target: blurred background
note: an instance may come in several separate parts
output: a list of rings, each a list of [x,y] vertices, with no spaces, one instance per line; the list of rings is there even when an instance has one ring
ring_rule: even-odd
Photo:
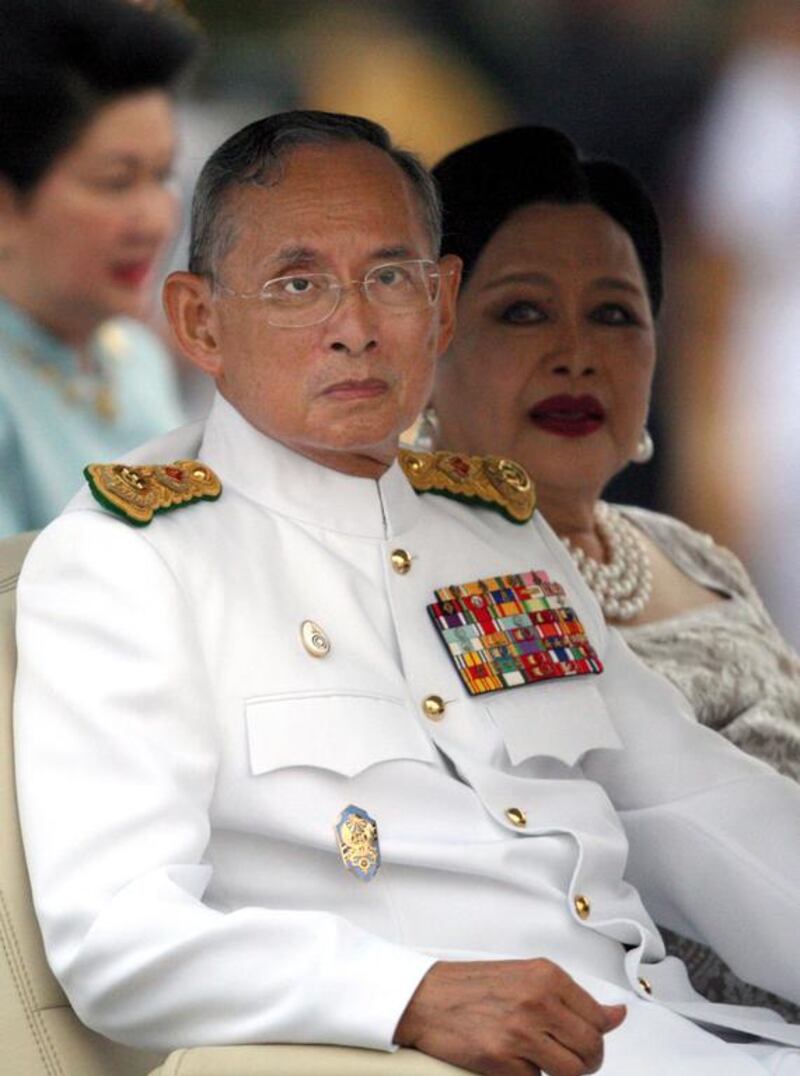
[[[651,423],[657,453],[649,466],[628,469],[608,497],[671,511],[736,550],[750,569],[773,615],[796,646],[800,644],[800,575],[794,549],[800,542],[800,34],[799,0],[312,0],[187,0],[184,5],[208,35],[208,50],[182,105],[183,153],[181,180],[187,194],[208,152],[243,123],[272,111],[300,106],[358,113],[379,121],[429,164],[462,143],[512,123],[542,123],[563,128],[586,154],[613,157],[636,171],[657,201],[664,226],[667,256],[667,297],[660,328],[660,362]],[[189,412],[202,412],[206,390],[185,374],[184,385]],[[178,245],[173,264],[182,266],[185,248]]]

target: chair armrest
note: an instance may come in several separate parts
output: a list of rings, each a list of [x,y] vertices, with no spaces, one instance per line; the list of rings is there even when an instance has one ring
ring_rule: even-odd
[[[248,1045],[244,1046],[200,1047],[174,1050],[150,1076],[467,1076],[465,1071],[414,1050],[401,1049],[394,1053],[385,1053],[372,1050],[333,1046],[305,1045]]]

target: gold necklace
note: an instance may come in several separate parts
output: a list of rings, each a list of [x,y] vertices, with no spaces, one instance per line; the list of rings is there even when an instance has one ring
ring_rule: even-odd
[[[48,361],[33,347],[15,339],[0,328],[0,339],[10,350],[12,356],[21,364],[33,370],[38,377],[53,387],[70,407],[90,408],[101,420],[111,423],[116,419],[118,411],[109,376],[99,363],[95,363],[95,373],[77,371],[71,375],[60,368],[58,364]]]

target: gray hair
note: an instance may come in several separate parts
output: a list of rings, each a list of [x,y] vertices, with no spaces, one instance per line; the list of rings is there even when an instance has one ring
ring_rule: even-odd
[[[277,114],[247,125],[221,145],[207,161],[198,179],[192,203],[189,255],[189,272],[213,277],[215,268],[230,249],[236,237],[234,220],[226,219],[225,206],[229,190],[235,186],[260,185],[279,181],[282,160],[292,148],[304,144],[328,144],[362,142],[373,145],[387,153],[409,179],[420,202],[425,226],[431,238],[434,254],[438,256],[441,240],[441,204],[436,184],[431,175],[414,154],[394,146],[388,133],[382,126],[364,118],[334,113],[295,110]]]

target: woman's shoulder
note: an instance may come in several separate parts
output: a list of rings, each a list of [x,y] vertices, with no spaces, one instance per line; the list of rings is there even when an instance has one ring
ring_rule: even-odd
[[[7,398],[3,380],[0,376],[0,468],[6,469],[9,465],[10,455],[15,447],[18,435],[18,424],[15,420],[15,416]]]
[[[135,444],[165,430],[182,425],[186,420],[179,390],[176,366],[166,344],[153,329],[133,319],[118,317],[103,324],[93,339],[93,352],[95,357],[110,379],[112,390],[120,408],[120,425],[125,425],[127,442]],[[133,436],[127,436],[132,423]]]
[[[744,566],[736,555],[725,547],[716,543],[711,535],[697,530],[673,516],[648,509],[626,505],[615,505],[623,514],[642,531],[685,573],[704,585],[724,589],[749,599],[758,598],[755,588]]]

